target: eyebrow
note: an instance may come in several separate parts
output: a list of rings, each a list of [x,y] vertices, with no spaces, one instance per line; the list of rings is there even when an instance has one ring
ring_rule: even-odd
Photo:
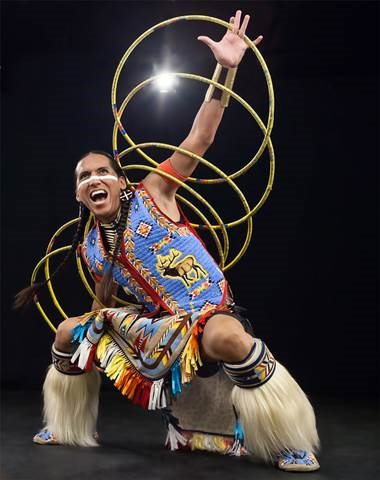
[[[100,170],[106,169],[108,172],[110,168],[109,166],[101,166],[96,169],[97,174]],[[91,172],[87,170],[83,170],[78,176],[78,179],[85,175],[85,174],[89,174]]]

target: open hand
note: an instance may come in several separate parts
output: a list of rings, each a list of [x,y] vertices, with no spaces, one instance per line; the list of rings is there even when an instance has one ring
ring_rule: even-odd
[[[248,47],[243,38],[250,19],[250,15],[245,15],[241,27],[240,24],[242,12],[238,10],[235,15],[235,17],[231,17],[230,22],[232,25],[232,30],[228,29],[226,33],[220,41],[216,42],[206,36],[199,36],[198,39],[207,45],[212,51],[218,63],[219,63],[226,68],[237,67],[242,59],[246,50]],[[262,34],[255,39],[253,43],[257,45],[262,41],[263,37]]]

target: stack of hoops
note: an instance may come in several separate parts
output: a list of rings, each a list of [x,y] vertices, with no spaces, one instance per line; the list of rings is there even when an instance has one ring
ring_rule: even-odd
[[[240,169],[231,174],[227,174],[208,160],[182,148],[165,143],[153,142],[135,143],[124,128],[122,118],[126,108],[135,95],[158,79],[159,75],[152,76],[135,86],[124,99],[120,106],[117,105],[117,91],[120,75],[133,51],[146,39],[160,29],[181,21],[197,21],[210,22],[226,28],[231,28],[230,24],[218,18],[200,15],[185,15],[166,20],[150,28],[137,38],[129,47],[118,64],[113,80],[111,92],[111,100],[114,122],[112,142],[114,156],[126,173],[133,170],[137,170],[149,172],[154,170],[161,175],[177,183],[203,206],[207,215],[184,196],[177,194],[177,200],[191,209],[202,222],[192,224],[193,228],[209,230],[216,247],[219,265],[222,271],[226,271],[236,265],[246,252],[252,238],[253,226],[253,217],[259,210],[269,196],[273,184],[275,168],[275,156],[270,136],[273,127],[274,115],[274,95],[272,81],[265,61],[251,39],[244,35],[244,40],[252,52],[256,55],[265,77],[267,87],[269,103],[268,116],[265,124],[251,106],[238,94],[221,84],[205,77],[189,73],[170,73],[175,77],[202,82],[226,92],[249,112],[260,128],[263,134],[263,139],[256,154]],[[189,177],[186,184],[162,170],[156,170],[158,163],[144,151],[153,147],[181,153],[197,160],[219,176],[215,178],[199,178]],[[245,213],[242,217],[225,224],[217,211],[196,189],[196,184],[213,185],[226,183],[232,189],[242,205]],[[256,205],[251,206],[235,180],[250,170],[258,161],[267,148],[269,155],[269,172],[266,188]],[[61,316],[65,319],[69,317],[63,309],[56,295],[51,281],[49,264],[51,257],[70,250],[70,245],[55,248],[56,241],[62,232],[76,224],[79,220],[75,218],[63,225],[54,233],[47,247],[45,256],[38,262],[31,276],[31,284],[35,283],[38,272],[43,266],[45,276],[52,301]],[[231,258],[228,231],[235,227],[246,222],[246,233],[239,251]],[[79,275],[89,295],[101,305],[89,283],[83,269],[80,253],[77,251],[76,262]],[[55,333],[56,329],[36,295],[34,302],[46,322]],[[130,153],[136,151],[147,164],[123,164]],[[118,141],[119,134],[127,143],[128,147],[123,150],[119,150]],[[85,237],[94,219],[90,218],[85,229]],[[119,305],[129,305],[124,300],[115,297]],[[211,214],[211,220],[206,216]]]

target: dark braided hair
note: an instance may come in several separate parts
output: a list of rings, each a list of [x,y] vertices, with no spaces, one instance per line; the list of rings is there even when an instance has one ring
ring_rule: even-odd
[[[116,260],[119,254],[124,231],[126,226],[130,202],[125,198],[121,197],[121,206],[120,217],[117,228],[117,236],[114,248],[112,254],[112,259],[110,267],[107,270],[100,283],[99,299],[102,304],[107,306],[111,304],[113,291],[113,282],[112,271]],[[107,157],[111,166],[117,175],[124,178],[127,184],[128,184],[127,180],[121,167],[114,157],[108,153],[100,150],[92,150],[81,158],[83,158],[90,154],[98,154]]]
[[[110,266],[107,270],[100,283],[100,288],[99,299],[101,303],[107,306],[111,304],[113,291],[113,282],[112,271],[116,260],[119,254],[122,240],[123,240],[123,233],[125,229],[128,216],[129,206],[129,201],[125,200],[122,200],[121,207],[119,223],[118,223],[116,231],[117,235],[115,245],[112,254],[112,261]]]
[[[76,231],[73,237],[71,247],[60,264],[58,265],[49,278],[42,282],[35,283],[25,288],[16,294],[14,304],[14,308],[17,309],[24,308],[28,306],[38,291],[58,274],[70,258],[78,246],[82,239],[85,227],[90,214],[90,211],[80,202],[79,220]]]
[[[90,215],[90,211],[80,202],[79,219],[77,229],[73,237],[71,247],[61,263],[56,268],[47,280],[39,282],[25,288],[16,294],[14,304],[14,309],[21,309],[26,307],[30,304],[37,292],[58,274],[82,241],[84,232],[85,226]],[[100,298],[99,299],[104,305],[108,305],[111,301],[113,288],[112,281],[112,270],[116,259],[119,253],[124,230],[126,225],[129,207],[129,201],[122,201],[121,206],[121,214],[119,223],[117,229],[117,238],[112,256],[112,262],[111,266],[103,277],[100,284],[101,288]],[[96,154],[104,156],[109,160],[110,165],[118,176],[125,178],[124,172],[120,166],[109,153],[99,150],[92,150],[84,155],[79,159],[78,163],[90,154]],[[76,184],[76,170],[74,176]]]

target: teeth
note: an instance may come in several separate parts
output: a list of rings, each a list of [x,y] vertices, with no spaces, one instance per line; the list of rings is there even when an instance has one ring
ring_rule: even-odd
[[[96,196],[101,195],[107,195],[107,192],[105,190],[101,189],[97,190],[96,190],[92,192],[91,191],[90,197],[93,201],[96,197]]]

